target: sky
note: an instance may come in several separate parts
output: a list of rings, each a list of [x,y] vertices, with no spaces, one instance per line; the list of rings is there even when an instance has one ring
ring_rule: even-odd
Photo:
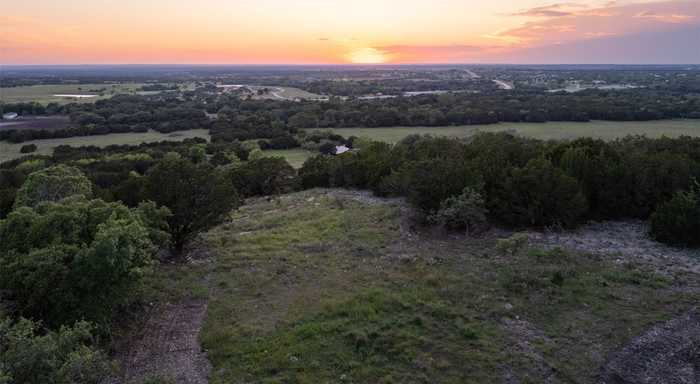
[[[700,0],[594,0],[590,1],[494,0],[185,0],[0,0],[0,64],[369,64],[434,63],[525,63],[700,64]]]

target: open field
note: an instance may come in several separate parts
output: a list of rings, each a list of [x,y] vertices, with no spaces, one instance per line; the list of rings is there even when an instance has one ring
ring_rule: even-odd
[[[288,163],[294,167],[294,168],[299,169],[307,159],[313,155],[312,153],[304,149],[298,148],[293,149],[279,150],[269,150],[263,151],[263,154],[268,157],[282,157],[286,159]]]
[[[297,88],[285,87],[274,87],[274,89],[272,92],[273,96],[278,98],[291,100],[296,99],[306,99],[310,100],[313,99],[326,98],[320,95],[311,93]]]
[[[181,131],[165,134],[154,131],[142,133],[122,133],[102,135],[73,137],[69,138],[39,140],[29,141],[17,144],[0,141],[0,162],[6,161],[23,156],[20,152],[20,148],[24,145],[31,144],[35,144],[38,148],[35,154],[39,154],[50,155],[55,147],[60,145],[83,146],[92,146],[105,147],[111,145],[137,145],[143,143],[162,141],[166,140],[171,141],[181,141],[188,138],[201,137],[209,140],[209,135],[208,130],[202,129]]]
[[[362,191],[312,190],[278,197],[254,199],[231,216],[232,221],[204,234],[202,258],[188,264],[164,268],[148,285],[163,303],[207,301],[205,319],[200,338],[212,364],[210,384],[246,382],[347,383],[595,383],[609,356],[653,325],[684,313],[699,300],[698,275],[672,266],[660,273],[657,266],[670,264],[667,258],[650,261],[636,256],[557,249],[543,250],[534,242],[507,250],[497,246],[499,238],[511,236],[507,231],[493,231],[479,239],[432,233],[410,226],[407,206],[399,199],[380,199]],[[172,321],[163,327],[178,327]]]
[[[504,123],[489,125],[456,126],[448,127],[401,127],[379,128],[333,128],[329,130],[346,137],[353,136],[362,136],[385,142],[396,142],[409,135],[416,134],[427,134],[462,138],[471,136],[479,132],[493,132],[510,131],[521,135],[545,140],[552,139],[572,139],[580,137],[591,137],[612,140],[630,135],[644,135],[654,139],[663,136],[671,137],[686,136],[700,136],[700,120],[660,120],[662,121],[631,122],[592,121],[587,123],[567,122],[529,123]]]
[[[0,101],[5,103],[28,102],[32,101],[47,104],[53,102],[62,104],[74,102],[93,102],[97,100],[111,97],[116,94],[127,93],[136,93],[143,84],[135,83],[120,83],[116,84],[70,84],[48,85],[40,85],[4,88],[0,88]],[[72,95],[76,97],[63,96],[56,95]],[[77,97],[78,96],[91,96],[89,97]]]

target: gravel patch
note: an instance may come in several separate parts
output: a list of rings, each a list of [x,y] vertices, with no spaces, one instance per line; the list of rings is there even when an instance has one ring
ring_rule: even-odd
[[[526,232],[531,243],[542,245],[546,247],[557,247],[601,255],[608,255],[620,262],[636,262],[654,265],[658,271],[663,273],[666,269],[681,270],[700,274],[700,251],[689,249],[671,247],[655,241],[648,236],[648,227],[646,222],[634,220],[628,221],[593,222],[573,231],[554,232],[550,231],[539,232],[533,231]]]
[[[695,384],[700,383],[700,312],[695,309],[684,315],[652,328],[620,350],[612,354],[602,369],[600,384],[655,384],[659,383],[676,384]]]

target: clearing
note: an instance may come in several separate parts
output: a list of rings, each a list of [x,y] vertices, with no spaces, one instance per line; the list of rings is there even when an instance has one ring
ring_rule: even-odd
[[[652,259],[618,256],[615,250],[560,249],[546,233],[531,233],[532,244],[508,249],[495,246],[499,238],[511,236],[509,232],[495,229],[478,239],[412,226],[410,209],[401,199],[379,199],[367,192],[317,189],[275,197],[253,199],[231,215],[231,221],[203,235],[202,243],[214,256],[209,262],[165,266],[149,284],[156,307],[172,303],[206,303],[206,317],[199,337],[212,365],[209,383],[336,382],[361,383],[597,383],[602,372],[624,372],[616,360],[634,347],[624,347],[655,325],[667,321],[686,324],[682,317],[700,300],[700,277],[685,265],[673,266],[673,259],[654,257],[654,251],[644,253]],[[163,332],[164,340],[191,335],[191,329],[172,326]],[[586,227],[582,233],[598,230],[597,237],[617,239],[604,228]],[[700,346],[694,335],[683,345]],[[684,263],[697,263],[699,259],[683,256]],[[561,246],[572,244],[569,237]]]
[[[6,103],[29,102],[38,102],[43,104],[47,104],[53,102],[61,104],[74,103],[91,103],[97,100],[111,97],[117,94],[136,94],[144,84],[136,83],[105,83],[101,84],[70,84],[40,85],[0,88],[0,101]]]
[[[272,150],[267,150],[263,151],[263,155],[267,157],[283,157],[290,165],[296,169],[301,168],[303,164],[306,160],[315,154],[307,150],[300,148],[292,148],[294,149]]]
[[[392,143],[397,142],[409,135],[416,134],[427,134],[461,138],[468,137],[480,132],[511,132],[521,135],[546,140],[554,139],[558,140],[585,137],[600,138],[606,140],[612,140],[630,135],[644,135],[651,138],[657,138],[662,136],[673,137],[684,136],[700,136],[700,120],[659,120],[658,121],[636,122],[593,121],[584,123],[574,122],[522,123],[502,123],[490,125],[480,125],[437,127],[399,127],[377,128],[332,128],[328,130],[346,137],[353,136],[361,136]]]
[[[209,140],[210,137],[207,129],[196,129],[194,130],[179,131],[170,133],[160,133],[155,131],[151,131],[140,133],[118,133],[102,135],[72,137],[68,138],[34,140],[21,143],[11,143],[4,141],[0,141],[0,162],[2,162],[25,156],[25,154],[20,153],[21,146],[30,144],[35,144],[38,148],[34,154],[51,155],[55,147],[62,145],[68,145],[76,147],[81,146],[90,146],[105,147],[111,145],[136,145],[144,143],[163,141],[181,141],[188,138],[200,137]]]

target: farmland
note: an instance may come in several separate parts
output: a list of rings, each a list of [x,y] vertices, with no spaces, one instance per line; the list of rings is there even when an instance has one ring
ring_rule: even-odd
[[[208,140],[209,136],[208,132],[203,129],[181,131],[173,133],[164,134],[153,131],[142,133],[123,133],[92,136],[82,136],[67,138],[56,139],[38,140],[16,144],[0,141],[0,162],[11,160],[23,156],[20,152],[21,147],[28,144],[34,144],[38,147],[35,153],[38,154],[50,155],[55,147],[62,145],[79,146],[92,146],[105,147],[111,145],[137,145],[143,143],[162,141],[181,141],[188,138],[202,137]]]
[[[658,120],[660,121],[633,122],[592,121],[587,123],[567,122],[529,123],[503,123],[491,125],[481,125],[438,127],[401,127],[379,128],[339,128],[329,129],[333,132],[347,137],[351,136],[366,137],[385,142],[394,143],[409,135],[418,134],[426,134],[461,138],[468,137],[480,132],[511,132],[524,136],[545,140],[551,140],[574,139],[580,137],[589,137],[612,140],[630,135],[643,135],[651,138],[689,136],[700,137],[700,120]]]
[[[6,88],[0,88],[0,101],[6,103],[29,102],[36,102],[47,104],[52,102],[63,104],[74,102],[88,103],[101,99],[109,98],[116,94],[129,93],[136,93],[143,84],[137,83],[115,83],[111,84],[69,84],[47,85],[37,85]]]

